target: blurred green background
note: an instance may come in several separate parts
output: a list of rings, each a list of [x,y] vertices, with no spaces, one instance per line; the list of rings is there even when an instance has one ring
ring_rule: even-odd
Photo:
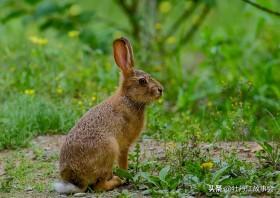
[[[118,83],[119,72],[112,57],[112,42],[116,37],[124,36],[130,39],[133,44],[137,67],[149,72],[165,86],[165,96],[150,107],[147,113],[148,122],[143,136],[167,140],[184,141],[189,137],[194,135],[204,141],[257,140],[279,140],[280,128],[280,17],[275,16],[254,7],[241,0],[230,1],[220,0],[128,0],[124,1],[70,0],[1,0],[0,8],[0,149],[26,146],[35,135],[67,133],[77,119],[91,107],[108,97],[115,90]],[[255,2],[271,10],[280,10],[280,0],[256,0]]]

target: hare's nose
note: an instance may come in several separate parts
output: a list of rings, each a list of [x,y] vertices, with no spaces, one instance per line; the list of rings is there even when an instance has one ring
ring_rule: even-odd
[[[159,93],[162,94],[163,90],[162,88],[158,88]]]

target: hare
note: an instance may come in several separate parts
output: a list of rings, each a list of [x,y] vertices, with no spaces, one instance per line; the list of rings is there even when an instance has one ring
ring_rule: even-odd
[[[128,169],[128,152],[129,148],[139,135],[144,125],[144,112],[146,105],[161,97],[163,90],[162,85],[148,74],[140,70],[134,69],[134,63],[132,47],[126,38],[118,38],[113,43],[114,60],[122,73],[122,77],[116,93],[100,104],[90,109],[76,124],[70,131],[61,149],[59,166],[60,170],[60,175],[62,180],[54,184],[55,190],[60,193],[68,193],[84,192],[90,184],[96,190],[102,191],[111,190],[123,183],[118,176],[114,176],[112,172],[113,166],[116,160],[120,168]]]

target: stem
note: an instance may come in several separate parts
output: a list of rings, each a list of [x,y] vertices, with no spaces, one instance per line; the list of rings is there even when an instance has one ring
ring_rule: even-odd
[[[115,0],[120,7],[126,15],[132,28],[132,33],[135,39],[139,41],[140,39],[140,25],[137,18],[137,11],[139,4],[139,0],[134,0],[132,4],[130,5],[127,4],[126,1],[120,0]]]
[[[258,4],[250,1],[251,0],[241,0],[244,1],[246,3],[247,3],[263,11],[276,16],[280,17],[280,13],[269,9]]]
[[[184,12],[174,23],[169,30],[162,40],[166,40],[170,35],[175,33],[178,29],[179,28],[181,23],[185,20],[195,11],[199,4],[199,2],[194,2],[196,3],[193,3],[191,7]]]
[[[178,51],[182,46],[182,44],[184,44],[188,42],[196,32],[199,28],[203,22],[210,11],[212,9],[207,5],[205,5],[199,17],[194,23],[187,33],[185,35],[180,41],[179,43],[173,52],[174,53],[178,52]]]

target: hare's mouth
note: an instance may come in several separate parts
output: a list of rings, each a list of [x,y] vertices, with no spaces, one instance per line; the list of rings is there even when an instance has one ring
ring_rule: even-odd
[[[161,98],[162,94],[162,92],[158,93],[158,91],[154,96],[156,100],[160,98]]]
[[[160,98],[161,98],[162,94],[158,95],[156,95],[155,99],[156,97],[156,100]]]
[[[163,92],[163,88],[159,87],[154,87],[152,90],[153,94],[156,99],[158,99],[162,96]]]

